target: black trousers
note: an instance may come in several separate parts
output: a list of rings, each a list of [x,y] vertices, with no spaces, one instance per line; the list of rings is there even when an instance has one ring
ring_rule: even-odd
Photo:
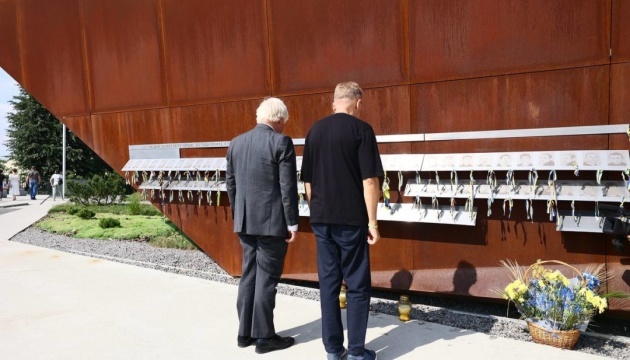
[[[365,341],[370,302],[371,280],[369,256],[369,246],[367,242],[367,227],[324,224],[312,224],[313,231],[317,242],[317,258],[322,318],[322,339],[327,353],[338,353],[343,351],[344,336],[339,301],[340,286],[344,278],[347,286],[347,306],[346,310],[348,333],[348,354],[356,356],[363,356],[365,348]]]
[[[239,336],[250,336],[254,338],[270,338],[276,334],[273,319],[273,311],[275,307],[276,288],[281,276],[288,245],[283,237],[257,236],[242,234],[238,234],[243,249],[242,258],[242,276],[240,280],[238,291],[237,306],[239,321]]]

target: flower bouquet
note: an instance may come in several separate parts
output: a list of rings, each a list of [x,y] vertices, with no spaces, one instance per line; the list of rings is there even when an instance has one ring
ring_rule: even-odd
[[[556,260],[545,261],[538,261],[523,272],[521,267],[515,262],[501,261],[502,265],[509,269],[512,273],[513,281],[505,287],[502,293],[503,297],[513,303],[526,321],[533,339],[536,342],[569,349],[576,344],[580,334],[584,330],[593,316],[604,311],[607,307],[607,301],[606,296],[599,293],[601,283],[605,278],[605,274],[602,270],[604,265],[582,272],[568,264]],[[568,278],[557,270],[553,271],[544,267],[543,264],[558,264],[563,265],[571,269],[575,276]]]

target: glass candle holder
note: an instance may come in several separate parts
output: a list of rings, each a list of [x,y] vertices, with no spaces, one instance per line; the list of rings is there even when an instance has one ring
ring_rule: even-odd
[[[346,307],[346,293],[347,289],[346,285],[343,284],[342,283],[340,292],[339,297],[340,308],[345,309]]]
[[[398,303],[398,307],[399,319],[402,321],[409,321],[410,319],[410,315],[412,307],[412,305],[407,295],[401,295]]]

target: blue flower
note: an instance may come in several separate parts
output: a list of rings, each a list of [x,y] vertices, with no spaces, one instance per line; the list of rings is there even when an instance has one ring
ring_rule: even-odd
[[[596,291],[600,286],[600,281],[597,277],[592,274],[584,272],[582,275],[586,284],[587,288],[592,291]]]

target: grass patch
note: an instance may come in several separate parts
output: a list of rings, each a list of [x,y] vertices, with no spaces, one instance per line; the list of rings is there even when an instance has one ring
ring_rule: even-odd
[[[132,207],[128,204],[116,204],[104,206],[91,205],[89,206],[84,206],[71,203],[67,203],[53,206],[48,212],[49,214],[60,213],[69,213],[75,209],[87,209],[97,214],[108,213],[108,214],[129,215],[159,216],[162,215],[160,211],[150,204],[137,204]],[[133,213],[137,212],[137,214]]]
[[[112,240],[148,240],[151,245],[161,247],[184,249],[196,249],[195,245],[169,221],[162,216],[136,216],[107,213],[97,213],[94,219],[82,219],[76,216],[67,214],[63,212],[53,212],[45,219],[36,224],[36,227],[46,231],[78,238],[86,238]],[[120,227],[104,228],[99,226],[100,219],[111,218],[120,221]]]

